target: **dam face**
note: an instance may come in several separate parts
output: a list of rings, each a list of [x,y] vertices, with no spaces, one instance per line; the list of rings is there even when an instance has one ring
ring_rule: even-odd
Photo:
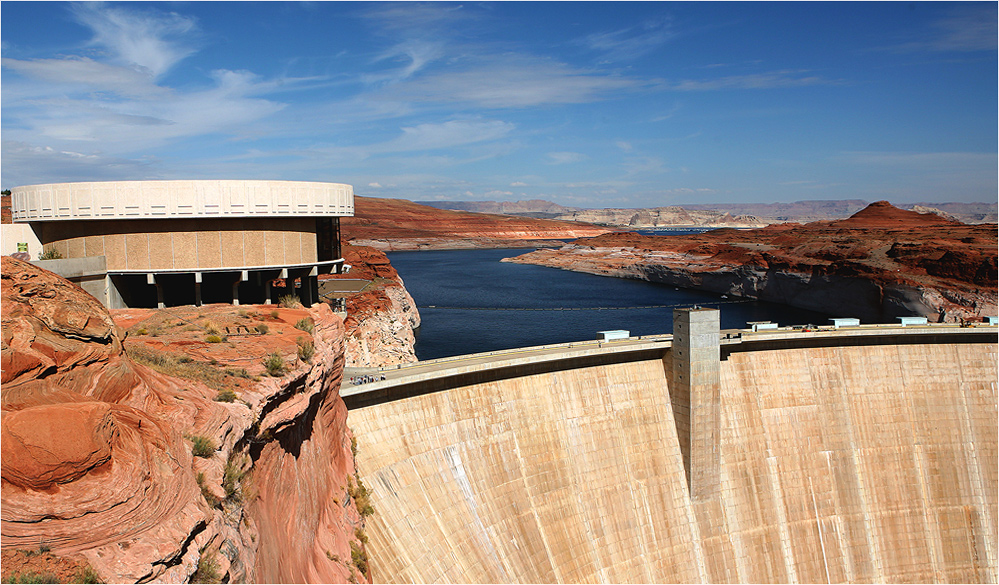
[[[671,398],[673,349],[664,350],[662,358],[573,368],[462,386],[350,410],[349,423],[359,440],[358,466],[376,509],[367,526],[373,582],[997,582],[997,455],[996,342],[979,343],[916,343],[771,349],[731,352],[721,361],[718,428],[711,446],[698,443],[695,434],[690,450],[714,448],[716,486],[692,499]]]

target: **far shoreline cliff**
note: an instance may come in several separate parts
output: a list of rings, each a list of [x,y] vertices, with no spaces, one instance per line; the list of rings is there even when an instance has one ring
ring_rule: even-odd
[[[924,214],[898,209],[885,202],[876,202],[845,220],[804,224],[780,224],[752,230],[721,229],[694,235],[662,237],[622,233],[577,240],[558,249],[539,250],[503,261],[546,266],[601,275],[638,279],[735,296],[764,300],[874,322],[888,322],[899,316],[925,316],[933,323],[997,315],[997,281],[996,224],[968,225],[933,214]]]

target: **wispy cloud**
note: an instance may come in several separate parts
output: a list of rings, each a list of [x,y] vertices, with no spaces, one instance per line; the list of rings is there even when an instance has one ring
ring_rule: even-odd
[[[481,56],[475,59],[469,59],[459,67],[428,73],[420,78],[398,84],[388,91],[384,98],[421,102],[458,102],[489,108],[522,108],[534,106],[592,102],[610,97],[617,92],[636,89],[643,85],[639,80],[573,68],[565,64],[527,55],[508,54],[497,56]]]
[[[686,80],[667,85],[669,88],[678,91],[704,91],[734,89],[765,89],[797,87],[820,85],[841,85],[844,81],[827,79],[805,70],[782,70],[770,72],[728,76],[711,79],[697,80]]]
[[[995,3],[977,3],[972,5],[956,6],[952,13],[934,22],[921,39],[905,42],[887,48],[896,52],[914,52],[918,51],[953,52],[997,51],[997,11]]]
[[[961,166],[975,166],[984,165],[994,167],[999,167],[999,161],[994,153],[962,152],[914,152],[870,151],[843,152],[839,159],[860,164],[925,168]]]
[[[69,6],[77,20],[91,29],[94,34],[91,44],[109,49],[113,52],[115,60],[121,64],[138,67],[149,72],[155,77],[159,77],[180,61],[195,52],[195,48],[191,43],[191,34],[197,30],[195,19],[176,14],[119,7],[102,3],[75,3]]]
[[[473,120],[455,120],[437,124],[422,124],[412,127],[402,127],[402,135],[391,141],[371,147],[367,150],[379,153],[430,150],[446,148],[499,139],[509,134],[515,126],[509,123],[496,120],[487,121]]]
[[[604,61],[613,62],[633,60],[654,51],[676,36],[671,27],[670,21],[665,19],[647,21],[640,26],[591,34],[585,37],[581,42],[590,49],[601,53]]]
[[[562,164],[566,164],[578,162],[585,160],[586,156],[584,154],[576,152],[550,152],[546,154],[549,164],[557,165]]]

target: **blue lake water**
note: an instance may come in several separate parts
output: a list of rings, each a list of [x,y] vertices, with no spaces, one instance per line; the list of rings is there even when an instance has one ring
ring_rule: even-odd
[[[598,331],[626,329],[634,336],[672,332],[672,306],[699,305],[721,309],[721,328],[744,328],[747,321],[774,321],[782,325],[803,324],[826,324],[829,315],[767,302],[724,299],[719,295],[641,281],[585,274],[538,266],[501,263],[500,259],[519,255],[534,250],[528,249],[503,249],[394,252],[387,254],[419,308],[422,324],[416,333],[416,353],[420,360],[505,349],[595,339]],[[614,309],[618,307],[639,307],[664,304],[671,307]]]

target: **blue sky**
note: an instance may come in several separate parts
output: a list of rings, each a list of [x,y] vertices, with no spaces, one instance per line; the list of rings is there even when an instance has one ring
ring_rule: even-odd
[[[73,3],[3,1],[0,7],[2,54],[2,187],[61,181],[197,178],[246,178],[350,182],[358,195],[426,200],[499,200],[544,199],[580,207],[640,207],[694,203],[763,202],[853,198],[896,202],[997,201],[997,3],[790,3],[530,2],[488,3],[211,2]]]

